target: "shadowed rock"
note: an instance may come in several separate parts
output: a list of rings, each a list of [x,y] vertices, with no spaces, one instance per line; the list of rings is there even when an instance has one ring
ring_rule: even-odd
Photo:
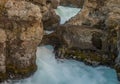
[[[70,49],[74,48],[72,49],[88,50],[103,50],[104,52],[105,48],[103,49],[104,46],[103,46],[105,42],[105,39],[107,39],[105,36],[104,31],[94,28],[85,26],[81,26],[67,25],[61,25],[63,26],[59,26],[57,30],[53,33],[49,35],[45,35],[42,41],[43,44],[50,44],[61,47],[63,46],[67,46],[65,47]]]
[[[82,8],[85,0],[60,0],[60,5],[66,6],[77,7]]]
[[[55,30],[56,28],[60,23],[60,17],[56,14],[54,9],[57,8],[58,4],[59,6],[59,1],[57,0],[27,0],[25,1],[29,1],[39,6],[41,10],[42,15],[42,19],[43,25],[45,30]]]

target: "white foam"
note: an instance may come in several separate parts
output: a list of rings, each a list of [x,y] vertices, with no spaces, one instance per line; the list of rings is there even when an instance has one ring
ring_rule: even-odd
[[[73,60],[61,60],[57,61],[55,58],[55,55],[54,55],[52,46],[42,46],[44,47],[39,47],[37,51],[37,61],[38,69],[36,73],[31,77],[25,80],[22,80],[16,83],[10,83],[13,84],[119,84],[117,78],[115,70],[111,69],[107,67],[103,67],[103,66],[95,68],[85,65],[84,63]]]
[[[53,47],[51,46],[41,46],[43,47],[38,47],[37,52],[37,64],[38,68],[35,74],[31,77],[27,79],[18,81],[10,81],[12,82],[7,84],[119,84],[117,78],[117,76],[115,70],[111,69],[107,67],[103,67],[103,66],[95,68],[85,65],[84,63],[73,60],[61,60],[57,61],[53,52]],[[61,18],[61,24],[63,24],[72,17],[77,14],[80,10],[81,9],[76,8],[72,8],[59,6],[56,12]],[[48,32],[46,33],[50,33],[52,32]]]
[[[59,23],[63,24],[67,21],[72,17],[76,15],[80,10],[80,8],[74,8],[70,7],[58,6],[59,7],[55,10],[57,15],[59,15],[61,19],[61,22]]]

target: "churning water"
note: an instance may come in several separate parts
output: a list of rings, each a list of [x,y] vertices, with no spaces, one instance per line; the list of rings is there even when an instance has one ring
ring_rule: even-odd
[[[48,45],[49,46],[44,46],[38,47],[37,52],[37,61],[36,61],[38,68],[35,74],[31,77],[27,79],[18,81],[13,81],[10,83],[8,84],[119,84],[115,70],[107,67],[102,66],[94,68],[86,65],[84,63],[73,60],[59,60],[55,59],[55,54],[53,52],[53,47]],[[61,24],[62,24],[69,19],[75,15],[80,11],[80,9],[74,8],[65,7],[59,6],[56,12],[61,18]]]
[[[69,20],[69,19],[77,14],[80,10],[79,8],[74,8],[61,6],[57,6],[59,7],[55,10],[57,15],[59,15],[61,19],[61,22],[59,23],[64,24],[65,22],[65,21]]]
[[[101,66],[99,67],[94,68],[86,65],[84,63],[73,60],[56,60],[53,51],[53,47],[48,45],[49,46],[44,46],[38,47],[37,54],[37,61],[38,69],[35,74],[31,77],[25,80],[22,80],[18,82],[14,83],[13,82],[10,84],[119,84],[117,78],[115,70],[111,69],[110,68]]]

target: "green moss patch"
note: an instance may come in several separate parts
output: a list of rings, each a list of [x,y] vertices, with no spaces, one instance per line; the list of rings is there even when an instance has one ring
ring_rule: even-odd
[[[82,61],[92,64],[91,62],[96,62],[103,65],[109,65],[114,64],[115,56],[111,54],[111,56],[108,56],[107,54],[95,52],[93,51],[68,51],[70,50],[66,51],[65,56],[65,58],[71,58]]]
[[[0,73],[0,82],[4,81],[7,77],[6,74],[7,73]]]
[[[6,69],[7,67],[7,73],[10,73],[6,75],[8,75],[7,77],[9,78],[9,74],[10,74],[14,75],[15,79],[20,78],[24,78],[29,76],[34,72],[36,71],[37,67],[36,65],[32,65],[25,68],[20,69],[11,64],[7,65]]]

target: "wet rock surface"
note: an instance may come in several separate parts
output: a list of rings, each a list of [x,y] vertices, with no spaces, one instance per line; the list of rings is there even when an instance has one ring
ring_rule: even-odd
[[[24,78],[31,75],[36,69],[36,51],[37,47],[41,40],[43,35],[43,26],[41,21],[42,17],[39,7],[29,2],[16,0],[7,0],[0,3],[0,81],[2,81],[5,79],[19,79]]]

